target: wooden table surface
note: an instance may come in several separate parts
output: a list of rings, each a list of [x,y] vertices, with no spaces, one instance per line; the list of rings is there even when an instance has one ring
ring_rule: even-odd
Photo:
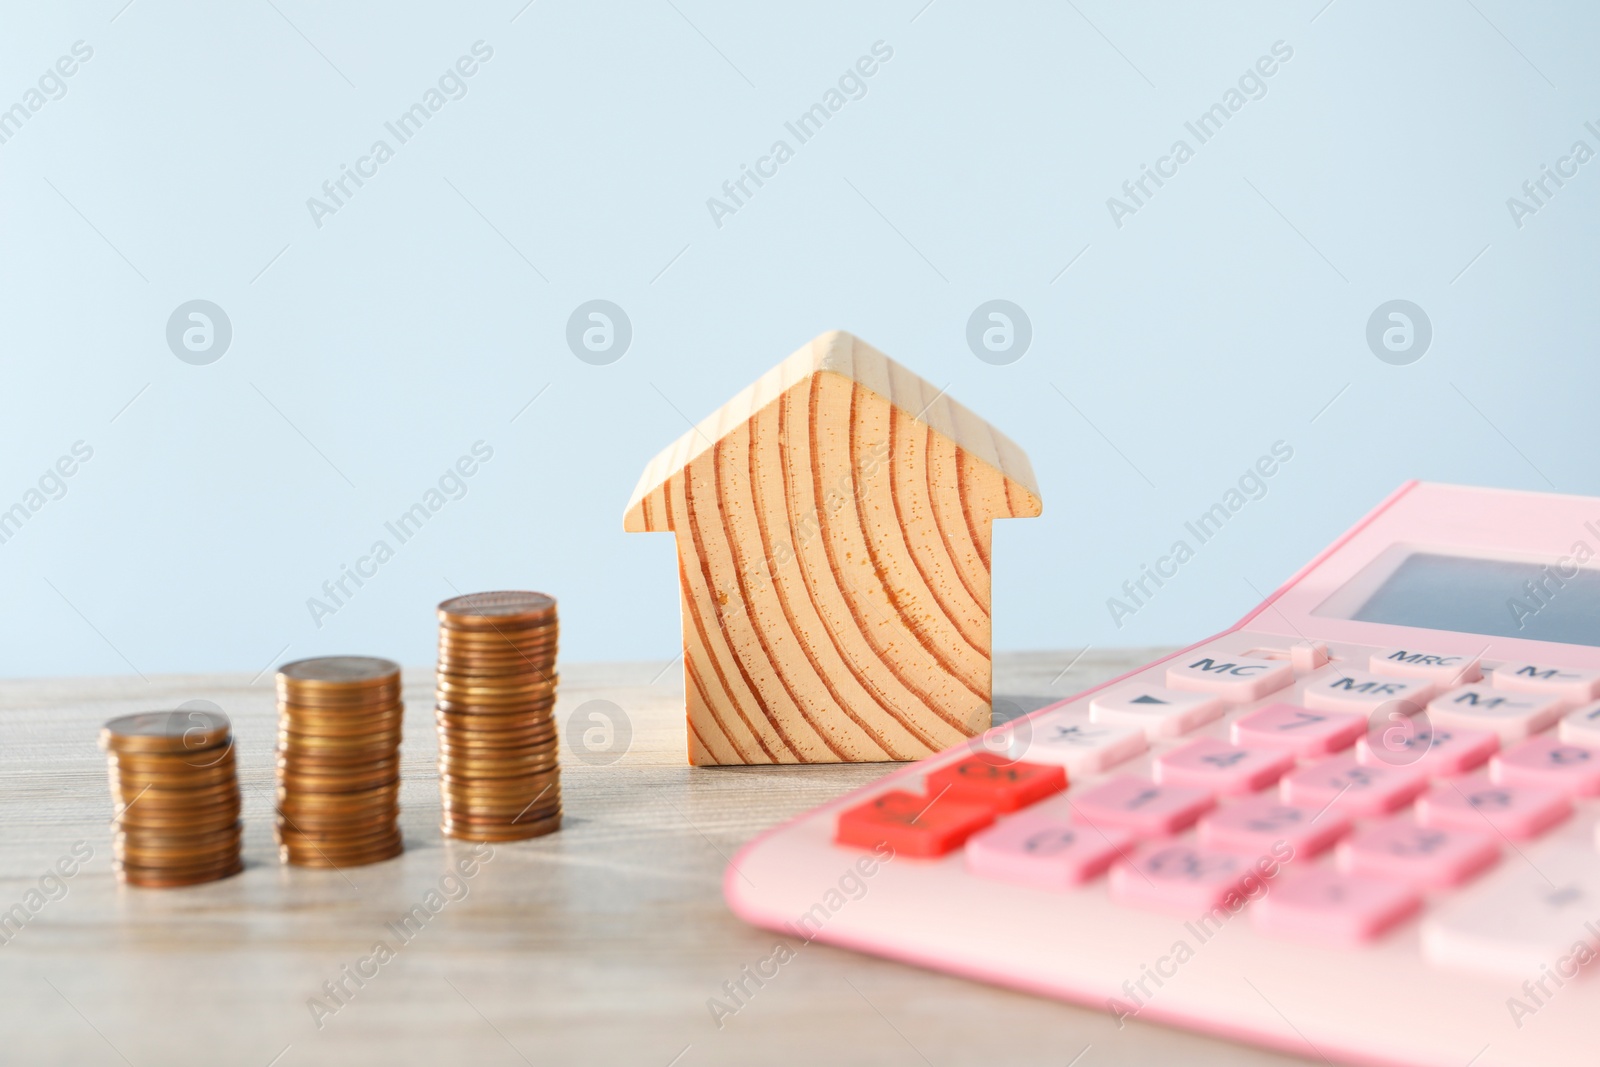
[[[448,876],[475,846],[440,839],[429,669],[407,670],[403,800],[407,853],[384,864],[338,872],[282,868],[272,841],[273,679],[226,675],[17,681],[0,684],[0,912],[24,905],[0,931],[0,1062],[17,1064],[286,1067],[314,1064],[634,1064],[655,1067],[787,1062],[813,1064],[1282,1064],[1302,1061],[1135,1021],[1119,1031],[1108,1015],[813,944],[719,1028],[707,1004],[726,980],[772,952],[775,936],[739,922],[721,901],[721,873],[736,848],[761,830],[884,774],[896,764],[700,769],[686,766],[680,670],[674,664],[563,665],[558,714],[564,725],[586,701],[610,700],[631,724],[631,746],[612,763],[586,762],[563,730],[564,829],[537,841],[498,846],[467,880]],[[218,703],[234,720],[244,804],[246,872],[223,882],[178,891],[120,888],[111,871],[108,786],[96,730],[108,717],[199,699]],[[996,665],[997,710],[1020,714],[1150,659],[1155,650],[999,656]],[[343,975],[383,941],[392,953],[360,987]],[[403,942],[390,925],[420,904],[438,910]],[[75,849],[93,855],[67,880],[49,874]],[[323,984],[343,980],[350,993],[328,1000]]]

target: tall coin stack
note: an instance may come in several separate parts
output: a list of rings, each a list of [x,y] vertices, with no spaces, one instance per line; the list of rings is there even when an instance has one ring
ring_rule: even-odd
[[[402,717],[400,666],[388,659],[360,656],[337,656],[299,660],[282,666],[277,673],[279,717],[277,776],[277,834],[282,862],[305,867],[355,867],[391,858],[404,851],[398,824]]]
[[[122,716],[107,722],[100,733],[100,746],[108,755],[111,794],[114,802],[113,853],[117,877],[126,884],[150,887],[176,887],[220,879],[241,872],[241,804],[229,720],[219,712],[182,709]]]
[[[558,629],[555,599],[540,593],[511,591],[469,594],[442,602],[437,612],[440,624],[436,714],[440,752],[442,831],[446,836],[476,841],[511,841],[544,835],[560,828],[561,810],[556,727],[552,712],[557,690],[556,659]]]

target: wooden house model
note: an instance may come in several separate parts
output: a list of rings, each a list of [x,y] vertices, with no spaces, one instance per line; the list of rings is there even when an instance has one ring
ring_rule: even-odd
[[[657,456],[646,468],[624,513],[625,530],[675,532],[680,574],[689,761],[694,764],[752,764],[913,760],[986,730],[991,716],[991,519],[1040,515],[1041,503],[1032,467],[1020,447],[939,390],[847,332],[829,332],[807,344]]]

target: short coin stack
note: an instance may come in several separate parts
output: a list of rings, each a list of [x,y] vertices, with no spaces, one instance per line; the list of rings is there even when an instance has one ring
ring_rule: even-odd
[[[241,804],[229,719],[218,711],[180,709],[123,716],[104,724],[99,743],[108,756],[111,792],[115,806],[113,849],[117,877],[126,884],[150,887],[176,887],[220,879],[241,872]]]
[[[387,659],[361,656],[334,656],[295,661],[281,667],[277,675],[279,714],[277,777],[277,837],[282,861],[289,864],[310,867],[357,866],[395,857],[404,850],[398,823],[400,774],[399,757],[403,711],[399,665]]]
[[[558,629],[555,599],[538,592],[471,593],[439,604],[440,634],[436,716],[439,733],[442,831],[446,836],[477,841],[507,841],[536,837],[559,829],[561,818],[557,734],[553,716],[557,679],[555,671]]]

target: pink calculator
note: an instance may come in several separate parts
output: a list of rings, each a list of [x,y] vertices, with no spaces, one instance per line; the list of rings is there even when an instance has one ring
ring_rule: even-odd
[[[746,845],[729,868],[724,894],[737,915],[766,928],[1100,1008],[1122,1019],[1161,1022],[1279,1048],[1314,1060],[1447,1067],[1600,1063],[1600,583],[1600,499],[1415,483],[1402,487],[1231,629],[1099,687],[1043,708],[795,819]]]

